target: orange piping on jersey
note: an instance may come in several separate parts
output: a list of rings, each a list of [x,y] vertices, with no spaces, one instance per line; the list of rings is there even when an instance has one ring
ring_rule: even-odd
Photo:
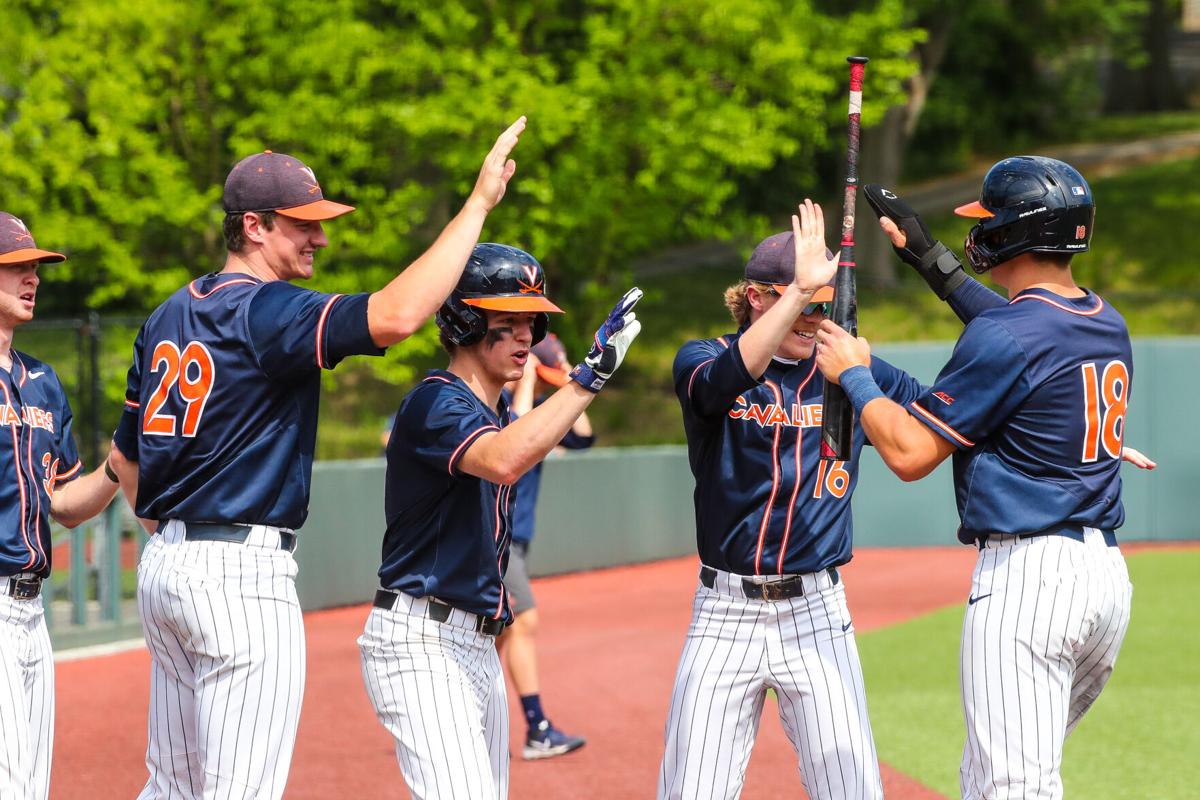
[[[41,497],[41,492],[36,491],[36,484],[33,484],[34,488],[33,494],[37,500],[37,514],[34,519],[34,535],[33,542],[35,552],[30,567],[35,563],[39,555],[45,563],[49,561],[41,544],[40,537]],[[26,459],[30,475],[36,475],[32,457],[32,446],[33,432],[31,429],[27,438],[27,452]]]
[[[1096,298],[1097,304],[1095,308],[1087,311],[1081,311],[1062,304],[1054,300],[1038,295],[1022,295],[1009,302],[1010,305],[1023,300],[1037,300],[1072,314],[1083,316],[1092,316],[1100,312],[1104,306],[1104,300],[1097,295]]]
[[[435,375],[433,376],[429,376],[421,381],[423,382],[440,381],[449,384],[453,383],[453,381],[442,376]]]
[[[782,574],[786,548],[789,539],[795,505],[798,494],[802,481],[802,461],[801,457],[803,438],[803,428],[797,426],[797,440],[795,446],[795,479],[794,488],[789,503],[785,526],[785,530],[780,547],[776,570],[777,574]],[[813,366],[809,373],[796,389],[796,396],[797,406],[801,406],[801,395],[803,390],[811,380],[816,371],[816,364],[814,359]]]
[[[36,560],[36,552],[31,545],[28,536],[28,530],[26,520],[26,491],[25,484],[20,467],[19,452],[19,440],[17,434],[17,422],[9,425],[13,440],[13,447],[14,465],[18,483],[21,506],[21,531],[24,542],[31,555],[30,561],[26,563],[23,569],[30,567]],[[12,398],[5,382],[0,381],[0,389],[3,389],[8,407],[13,408]]]
[[[772,451],[772,466],[773,472],[772,489],[767,503],[764,509],[756,551],[755,564],[755,575],[761,575],[761,559],[765,536],[772,510],[774,500],[777,494],[781,478],[780,467],[778,460],[778,449],[782,426],[775,426]],[[783,400],[781,389],[769,380],[764,382],[774,393],[777,404],[782,408]]]
[[[479,436],[484,433],[490,431],[500,431],[499,426],[489,424],[482,427],[469,434],[466,438],[452,454],[448,466],[448,471],[452,476],[454,473],[454,466],[461,453]]]
[[[140,409],[141,405],[140,403],[127,399],[126,398],[124,402],[127,407],[135,409]]]
[[[248,284],[253,285],[260,282],[250,278],[238,278],[218,284],[207,292],[202,294],[197,291],[195,286],[198,281],[194,281],[188,285],[189,293],[196,299],[201,300],[209,297],[216,292],[227,287],[242,284]]]
[[[75,466],[63,473],[56,474],[54,478],[54,483],[57,484],[65,480],[70,478],[82,469],[82,462],[77,460]]]
[[[325,361],[322,357],[322,343],[327,319],[332,307],[344,295],[338,294],[334,294],[327,302],[320,316],[315,334],[316,338],[315,352],[316,356],[316,365],[322,369],[326,367]]]
[[[694,370],[689,380],[687,392],[689,399],[691,396],[693,384],[697,374],[703,367],[714,362],[716,358],[712,358],[705,361],[698,365]]]
[[[936,426],[948,434],[953,440],[966,447],[973,447],[975,443],[965,438],[941,420],[915,402],[910,403],[910,407]]]

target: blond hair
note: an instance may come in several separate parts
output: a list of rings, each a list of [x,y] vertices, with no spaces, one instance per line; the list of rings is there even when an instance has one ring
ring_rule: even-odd
[[[744,279],[727,288],[724,292],[724,303],[739,328],[749,324],[751,307],[747,294],[747,289],[752,288],[763,294],[774,292],[773,286]]]

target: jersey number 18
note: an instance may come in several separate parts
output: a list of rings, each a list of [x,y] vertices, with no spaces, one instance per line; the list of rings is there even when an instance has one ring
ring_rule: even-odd
[[[1102,371],[1094,361],[1082,364],[1085,428],[1082,452],[1082,463],[1096,462],[1099,457],[1101,443],[1108,456],[1115,459],[1121,455],[1125,419],[1128,401],[1129,379],[1128,368],[1121,360],[1113,360],[1104,365]]]
[[[186,438],[195,436],[215,380],[215,367],[211,354],[205,345],[197,341],[188,342],[181,350],[174,342],[164,340],[155,345],[151,358],[152,373],[163,373],[160,382],[146,405],[142,428],[144,435],[177,436],[177,415],[161,413],[171,396],[171,392],[175,387],[185,406],[179,433]]]

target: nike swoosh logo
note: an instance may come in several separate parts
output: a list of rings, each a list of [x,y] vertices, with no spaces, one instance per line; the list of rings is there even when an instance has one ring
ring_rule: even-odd
[[[35,379],[40,377],[45,374],[44,371],[37,371],[29,373],[29,379]]]
[[[844,632],[848,631],[851,627],[852,626],[852,622],[848,622],[842,626],[842,631]]]
[[[970,597],[968,601],[969,605],[973,605],[979,601],[986,598],[991,596],[992,593],[982,595],[978,596]]]

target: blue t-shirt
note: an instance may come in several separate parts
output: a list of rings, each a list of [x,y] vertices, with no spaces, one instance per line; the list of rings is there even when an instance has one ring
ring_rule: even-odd
[[[503,582],[511,537],[511,485],[498,485],[458,470],[460,460],[472,443],[485,433],[498,431],[509,422],[507,402],[502,396],[497,409],[489,409],[460,378],[447,371],[434,370],[403,398],[386,452],[385,515],[387,526],[382,549],[381,586],[417,597],[432,596],[459,609],[507,621],[512,616]]]
[[[53,489],[80,476],[83,469],[72,435],[72,413],[64,390],[54,370],[48,365],[28,355],[12,350],[13,365],[10,371],[0,370],[0,432],[6,427],[9,432],[0,435],[0,577],[29,571],[46,578],[51,570],[51,530],[49,514]]]
[[[760,381],[748,373],[738,347],[740,333],[685,343],[674,361],[675,389],[682,407],[691,468],[697,482],[694,497],[699,555],[707,566],[743,575],[804,574],[847,563],[851,558],[851,497],[857,478],[859,455],[864,442],[861,426],[855,426],[851,460],[830,462],[819,459],[824,382],[813,358],[792,364],[773,359]],[[872,359],[871,372],[886,395],[900,403],[908,403],[924,390],[916,380],[877,357]]]
[[[149,317],[137,337],[127,383],[126,408],[115,438],[120,450],[139,464],[137,512],[142,518],[196,522],[262,524],[298,529],[307,517],[318,414],[321,369],[332,369],[348,354],[382,354],[370,336],[367,319],[368,294],[344,295],[319,293],[281,281],[265,282],[245,274],[209,274],[178,290]]]
[[[1119,313],[1090,290],[1083,298],[1065,298],[1035,287],[1018,294],[1010,303],[981,312],[966,326],[950,360],[929,390],[907,407],[914,417],[957,446],[953,459],[956,498],[961,521],[959,538],[968,544],[984,533],[1032,533],[1066,523],[1113,530],[1124,522],[1119,471],[1125,419],[1133,375],[1132,349],[1126,324]]]

